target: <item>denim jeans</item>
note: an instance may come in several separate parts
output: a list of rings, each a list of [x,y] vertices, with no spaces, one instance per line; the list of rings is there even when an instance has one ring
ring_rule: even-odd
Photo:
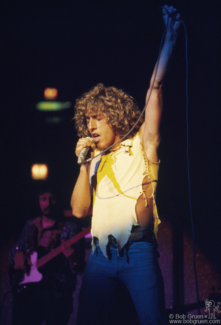
[[[97,241],[95,252],[91,254],[83,279],[79,300],[79,308],[77,325],[90,325],[94,324],[104,325],[109,324],[112,304],[114,300],[114,292],[118,281],[120,281],[126,286],[129,291],[135,306],[139,318],[140,324],[144,325],[151,324],[165,324],[164,295],[164,288],[162,275],[159,267],[157,245],[155,238],[151,238],[146,241],[135,242],[127,243],[123,249],[118,253],[117,245],[109,245],[108,253],[109,259],[105,258],[99,247],[99,241]]]

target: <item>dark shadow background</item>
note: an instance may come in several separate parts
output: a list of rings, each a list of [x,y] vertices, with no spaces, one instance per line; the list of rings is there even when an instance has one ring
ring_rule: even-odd
[[[0,239],[3,246],[11,235],[18,236],[26,219],[32,217],[34,200],[33,195],[39,181],[33,181],[29,173],[32,163],[46,163],[49,167],[49,179],[57,183],[60,189],[65,208],[68,209],[71,195],[79,170],[74,151],[77,138],[72,119],[75,99],[101,81],[107,86],[113,85],[130,93],[138,102],[141,109],[144,105],[145,95],[157,56],[160,42],[164,28],[159,7],[166,3],[160,0],[144,1],[75,1],[71,0],[55,1],[1,1],[0,11],[1,49],[0,65],[1,75],[1,128],[2,132],[1,149],[1,228]],[[189,80],[189,148],[192,204],[196,242],[204,254],[217,270],[221,273],[220,242],[220,172],[219,168],[220,152],[220,96],[221,48],[220,37],[221,31],[219,1],[191,0],[169,2],[178,9],[186,26],[188,37]],[[186,137],[185,48],[185,37],[182,25],[170,70],[164,89],[164,111],[161,126],[162,140],[159,151],[161,163],[157,200],[159,209],[159,214],[163,214],[172,225],[174,246],[173,251],[175,259],[174,268],[179,276],[174,276],[174,304],[182,303],[182,246],[181,239],[184,231],[191,235],[191,230],[188,195]],[[35,104],[43,99],[43,92],[46,87],[57,87],[59,94],[58,101],[71,101],[72,107],[63,111],[51,113],[36,111]],[[48,123],[49,118],[58,117],[63,120],[57,124]]]

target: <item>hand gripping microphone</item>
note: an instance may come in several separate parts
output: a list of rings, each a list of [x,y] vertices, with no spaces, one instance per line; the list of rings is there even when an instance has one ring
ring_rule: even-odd
[[[90,146],[83,148],[80,152],[80,153],[78,157],[78,164],[80,164],[84,163],[84,162],[89,151],[91,147]],[[94,143],[92,138],[91,137],[87,137],[89,140],[90,138],[90,141]]]
[[[169,16],[173,16],[173,18],[175,21],[179,21],[181,20],[180,18],[180,14],[175,11],[175,12],[172,13],[168,10],[170,9],[165,8],[165,6],[162,6],[158,8],[162,9],[162,14],[163,16],[167,15]]]

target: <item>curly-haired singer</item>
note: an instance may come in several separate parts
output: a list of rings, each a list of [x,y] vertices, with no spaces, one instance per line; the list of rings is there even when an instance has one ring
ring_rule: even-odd
[[[77,157],[85,147],[91,147],[94,159],[81,165],[79,175],[72,194],[71,203],[73,214],[80,218],[87,216],[91,203],[91,194],[93,194],[92,239],[92,252],[84,276],[80,295],[78,319],[78,324],[108,324],[112,302],[114,301],[114,289],[119,280],[127,287],[133,300],[141,324],[165,324],[164,307],[164,292],[162,275],[158,263],[158,257],[156,237],[159,221],[155,197],[158,178],[159,161],[157,150],[160,143],[159,128],[163,105],[162,94],[162,87],[177,36],[180,23],[180,16],[174,7],[163,6],[163,17],[167,29],[164,42],[158,62],[155,67],[150,83],[146,98],[145,119],[141,119],[129,135],[128,132],[138,119],[140,112],[135,100],[131,96],[120,90],[100,84],[81,96],[76,102],[74,117],[79,138],[76,148]],[[110,145],[113,145],[109,150],[103,153]]]

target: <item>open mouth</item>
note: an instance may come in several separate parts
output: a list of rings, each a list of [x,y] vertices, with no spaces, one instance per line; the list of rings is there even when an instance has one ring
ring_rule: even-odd
[[[96,144],[99,140],[100,138],[100,135],[95,133],[93,134],[92,135],[93,140]]]

